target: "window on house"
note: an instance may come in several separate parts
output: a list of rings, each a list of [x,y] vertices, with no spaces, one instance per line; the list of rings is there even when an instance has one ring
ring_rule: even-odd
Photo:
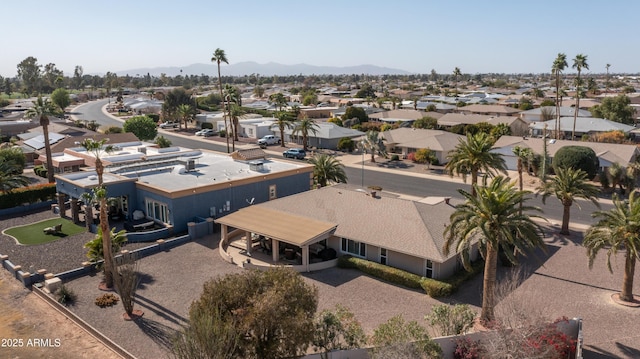
[[[426,262],[426,266],[425,277],[429,278],[433,278],[433,263],[432,261],[427,259]]]
[[[362,257],[366,257],[366,245],[363,243],[345,238],[342,238],[341,249],[343,253],[348,253],[357,256]]]
[[[168,207],[166,204],[150,199],[146,199],[147,217],[157,220],[163,223],[170,224],[170,221]]]
[[[276,184],[269,186],[269,200],[272,200],[277,198]]]
[[[380,248],[380,263],[386,265],[387,263],[387,252],[386,248]]]

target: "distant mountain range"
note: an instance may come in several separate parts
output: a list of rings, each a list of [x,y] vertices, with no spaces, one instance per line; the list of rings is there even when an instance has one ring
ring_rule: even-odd
[[[309,75],[342,75],[346,74],[391,75],[402,75],[411,74],[410,72],[402,70],[371,65],[364,65],[344,67],[326,66],[317,66],[305,64],[286,65],[272,62],[261,64],[254,62],[242,62],[228,65],[224,64],[220,67],[223,75],[232,76],[241,76],[254,74],[258,74],[262,76]],[[199,63],[181,67],[168,67],[142,68],[120,71],[116,71],[117,75],[143,76],[148,73],[152,76],[159,76],[163,73],[168,76],[187,75],[198,75],[205,74],[217,76],[217,65],[213,64],[203,64]]]

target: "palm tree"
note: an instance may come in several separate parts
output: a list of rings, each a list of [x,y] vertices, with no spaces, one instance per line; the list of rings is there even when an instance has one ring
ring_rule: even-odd
[[[343,164],[334,156],[323,154],[317,154],[308,160],[314,167],[313,173],[315,182],[317,183],[319,187],[323,187],[327,186],[328,182],[341,183],[347,183],[347,178]]]
[[[455,250],[461,257],[465,267],[469,268],[471,247],[477,242],[485,261],[483,284],[483,291],[482,310],[480,319],[486,323],[494,320],[495,293],[498,251],[501,247],[508,259],[514,264],[518,261],[513,253],[524,253],[530,249],[541,247],[545,248],[542,228],[531,219],[542,217],[528,212],[541,212],[540,208],[531,206],[523,206],[523,215],[518,208],[519,204],[530,199],[528,191],[520,191],[515,188],[514,183],[510,183],[508,178],[501,176],[496,176],[487,187],[487,177],[483,181],[483,187],[473,183],[477,196],[462,190],[458,190],[466,199],[465,203],[457,205],[444,232],[445,242],[443,249],[445,255],[449,254],[451,247],[455,245]]]
[[[494,143],[493,137],[483,132],[479,132],[475,134],[467,134],[466,140],[460,139],[458,144],[454,150],[450,151],[447,157],[449,161],[445,166],[445,168],[453,178],[453,174],[462,175],[464,181],[466,182],[467,175],[471,174],[472,194],[476,194],[475,189],[472,185],[477,184],[478,174],[481,170],[490,175],[495,175],[498,170],[506,175],[506,165],[502,155],[490,151]]]
[[[293,128],[294,124],[293,118],[291,116],[289,112],[285,111],[280,111],[276,113],[276,120],[271,127],[274,128],[278,128],[280,133],[281,146],[286,148],[284,138],[284,130]]]
[[[640,256],[640,197],[638,192],[634,191],[629,195],[629,199],[625,201],[620,199],[616,194],[613,198],[614,208],[608,211],[597,211],[592,215],[600,220],[589,228],[582,243],[587,249],[587,254],[589,258],[589,268],[591,268],[598,252],[603,248],[607,248],[607,263],[608,269],[612,274],[611,256],[616,255],[618,251],[625,250],[625,266],[622,290],[620,294],[620,300],[628,302],[634,302],[633,289],[634,274],[636,261]]]
[[[287,105],[287,100],[285,96],[281,93],[275,93],[269,96],[269,102],[276,106],[279,112],[283,110],[281,109]]]
[[[43,130],[45,149],[48,182],[52,183],[55,181],[52,161],[51,146],[49,136],[48,126],[50,122],[48,118],[56,113],[53,105],[49,99],[43,99],[40,95],[34,103],[33,107],[27,110],[25,114],[25,118],[38,118]]]
[[[606,92],[604,93],[608,93],[609,85],[609,69],[611,66],[611,64],[607,63],[606,66],[606,82],[605,80]]]
[[[178,116],[181,120],[181,122],[184,122],[184,126],[185,132],[187,129],[187,122],[192,118],[193,114],[193,109],[191,105],[187,104],[180,104],[177,109],[177,114]]]
[[[513,149],[513,153],[517,156],[517,168],[519,180],[519,190],[523,192],[523,164],[526,163],[528,164],[529,159],[532,157],[533,152],[530,148],[526,147],[515,146]],[[521,212],[522,203],[520,203],[520,210]],[[522,212],[519,213],[522,214]]]
[[[308,140],[309,134],[316,134],[319,128],[316,122],[312,119],[306,117],[301,120],[297,121],[294,126],[292,133],[293,137],[299,134],[302,136],[303,148],[306,152],[308,145]]]
[[[222,86],[221,77],[220,66],[222,62],[229,64],[228,60],[223,49],[217,48],[214,52],[211,61],[217,63],[218,75],[219,85],[220,97],[224,105],[224,100]],[[228,132],[229,134],[227,123],[227,118],[228,117],[224,116],[226,137],[227,147],[227,153],[229,153],[229,139]],[[224,106],[223,108],[223,114],[224,112]]]
[[[233,130],[233,135],[234,141],[232,150],[235,151],[235,141],[238,141],[239,125],[239,119],[244,117],[246,115],[246,111],[239,105],[235,103],[229,103],[229,117],[231,121]]]
[[[576,199],[581,198],[590,200],[595,205],[599,208],[599,205],[597,196],[599,192],[598,188],[592,184],[588,182],[588,176],[586,172],[580,169],[566,168],[557,168],[555,176],[551,181],[543,183],[538,189],[538,193],[542,193],[542,202],[546,204],[546,199],[553,194],[558,198],[564,207],[562,227],[560,233],[564,235],[569,235],[570,208],[574,202],[580,207]]]
[[[0,161],[0,192],[10,192],[14,189],[26,186],[29,184],[29,179],[25,176],[21,174],[22,168],[13,161]]]
[[[454,80],[455,84],[455,88],[456,102],[457,103],[458,92],[458,88],[457,83],[458,85],[458,79],[462,74],[461,75],[461,70],[457,67],[456,66],[453,72]]]
[[[375,163],[375,155],[377,154],[385,158],[387,157],[387,153],[386,148],[383,141],[383,138],[379,136],[379,131],[370,130],[366,132],[365,136],[361,142],[362,150],[371,153],[371,163]]]
[[[574,117],[572,135],[572,140],[576,139],[575,138],[575,130],[577,118],[578,110],[579,112],[580,91],[581,79],[580,81],[581,71],[583,68],[588,70],[589,68],[587,61],[587,55],[579,54],[573,59],[573,63],[572,67],[577,70],[576,89],[576,105],[574,111]]]
[[[566,59],[566,55],[563,53],[558,53],[558,54],[552,65],[552,73],[555,77],[556,95],[556,139],[559,139],[560,127],[560,93],[561,75],[564,70],[568,65]]]
[[[100,208],[100,227],[103,237],[104,277],[104,288],[113,288],[113,254],[111,250],[111,239],[108,220],[107,209],[107,190],[103,182],[104,167],[101,158],[102,155],[111,153],[115,151],[115,147],[111,145],[106,145],[108,139],[104,139],[97,141],[88,137],[81,144],[87,152],[91,153],[95,158],[95,167],[98,180],[98,186],[94,189],[94,193],[99,202]]]

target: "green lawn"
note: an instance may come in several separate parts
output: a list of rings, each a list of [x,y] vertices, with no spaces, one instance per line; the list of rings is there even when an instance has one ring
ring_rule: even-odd
[[[28,225],[10,228],[4,231],[4,233],[13,237],[21,244],[26,245],[35,245],[47,243],[53,241],[69,236],[81,233],[87,230],[85,227],[76,225],[71,221],[63,218],[55,218],[35,223]],[[44,234],[43,229],[49,227],[53,227],[58,224],[62,224],[62,231],[58,234]]]

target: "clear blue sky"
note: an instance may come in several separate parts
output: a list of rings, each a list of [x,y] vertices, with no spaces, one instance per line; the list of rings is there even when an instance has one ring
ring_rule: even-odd
[[[5,1],[0,5],[3,32],[0,50],[0,76],[16,76],[16,65],[28,56],[35,56],[40,64],[54,63],[67,74],[72,74],[76,65],[82,65],[85,73],[100,73],[146,67],[185,66],[195,63],[208,63],[215,48],[224,49],[231,63],[247,61],[338,66],[369,64],[401,69],[417,73],[429,73],[433,68],[439,73],[451,73],[456,66],[464,73],[548,73],[558,52],[565,52],[570,66],[577,53],[588,55],[589,73],[604,73],[606,63],[611,64],[611,73],[638,73],[640,53],[638,44],[640,1],[616,0],[542,0],[538,1],[500,0],[476,1],[415,0],[309,1],[302,0],[166,1],[91,1],[59,0],[55,1]]]

